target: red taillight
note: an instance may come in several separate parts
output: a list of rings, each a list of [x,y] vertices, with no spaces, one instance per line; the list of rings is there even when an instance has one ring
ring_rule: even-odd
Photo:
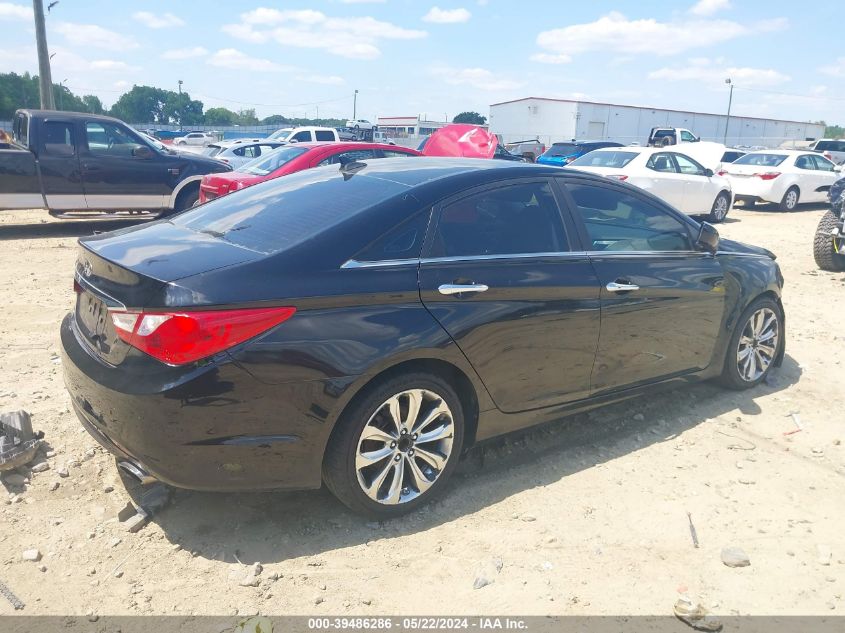
[[[613,175],[609,175],[609,177],[617,179],[621,181],[624,181],[628,179],[628,175],[616,174],[611,174]]]
[[[184,312],[138,312],[112,311],[111,316],[118,336],[128,344],[168,364],[179,365],[190,363],[210,356],[250,339],[289,319],[297,309],[293,307],[264,308]]]
[[[729,173],[725,170],[719,170],[717,173],[716,171],[716,175],[721,176],[725,176]]]
[[[823,152],[823,157],[827,159],[832,161],[833,160],[832,155],[831,153],[826,151],[827,152]]]
[[[778,177],[782,173],[778,172],[766,172],[764,173],[760,173],[754,174],[755,177],[759,177],[760,179],[765,181],[772,180]]]

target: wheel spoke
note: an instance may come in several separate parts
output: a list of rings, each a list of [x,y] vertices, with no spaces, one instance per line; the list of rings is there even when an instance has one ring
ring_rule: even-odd
[[[398,396],[395,396],[387,402],[389,413],[398,435],[401,431],[402,426],[401,409]]]
[[[428,479],[418,466],[414,457],[406,457],[407,464],[412,472],[418,492],[421,494],[430,488],[433,482]]]
[[[767,355],[770,359],[774,357],[776,350],[775,345],[761,344],[758,347],[758,351],[763,353]]]
[[[751,353],[752,347],[748,346],[741,349],[738,354],[738,361],[742,362],[747,360],[748,357]]]
[[[360,449],[356,457],[356,469],[362,469],[377,463],[382,460],[392,455],[394,451],[389,445],[386,445],[382,448],[374,451],[364,452],[360,452]]]
[[[755,354],[751,353],[748,360],[748,369],[747,380],[754,380],[757,372],[757,367]]]
[[[436,470],[441,471],[445,465],[446,459],[439,454],[417,447],[415,449],[415,454],[430,465]]]
[[[763,356],[759,350],[755,350],[755,359],[757,364],[760,371],[759,373],[763,373],[767,368],[770,362],[765,358]]]
[[[453,436],[451,420],[425,433],[419,435],[415,443],[418,445],[421,444],[436,441]]]
[[[413,427],[412,432],[420,433],[425,428],[441,416],[450,414],[450,410],[442,401],[434,410],[429,413],[426,417]]]
[[[397,437],[376,427],[371,424],[369,424],[362,430],[361,441],[368,440],[382,442],[388,444],[396,439]]]
[[[423,399],[423,394],[421,390],[414,390],[407,392],[408,402],[408,408],[407,415],[404,421],[404,426],[410,432],[416,422]]]
[[[402,487],[404,470],[404,460],[401,460],[393,462],[392,471],[393,473],[391,482],[384,500],[384,503],[395,504],[399,502]]]
[[[742,335],[740,339],[740,345],[746,345],[744,346],[752,345],[753,343],[753,338],[743,335]]]

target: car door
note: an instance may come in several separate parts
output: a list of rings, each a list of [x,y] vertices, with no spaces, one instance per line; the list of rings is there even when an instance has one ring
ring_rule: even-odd
[[[828,178],[825,177],[825,173],[819,169],[816,161],[817,155],[813,154],[799,155],[795,160],[795,167],[799,174],[800,202],[816,202],[826,200],[827,193],[824,187],[827,183]]]
[[[78,125],[70,121],[55,121],[45,118],[38,131],[38,161],[43,189],[48,208],[52,210],[72,210],[85,209],[86,205],[80,170],[78,148]]]
[[[83,188],[87,209],[159,209],[167,206],[172,188],[173,177],[168,168],[171,163],[149,148],[147,144],[125,127],[106,121],[87,121],[82,128],[82,142],[79,146]],[[137,153],[138,148],[145,148],[142,154]]]
[[[836,166],[833,162],[819,155],[814,155],[812,158],[815,164],[818,177],[818,185],[816,193],[820,196],[818,200],[823,201],[827,201],[829,191],[832,184],[840,177],[839,173],[835,171]]]
[[[646,162],[646,172],[644,176],[646,182],[642,183],[638,177],[636,184],[642,188],[657,196],[676,208],[682,209],[684,199],[685,179],[679,172],[678,167],[672,154],[668,152],[653,153]]]
[[[687,214],[702,214],[710,211],[715,200],[718,190],[702,165],[693,159],[683,154],[672,153],[680,173],[684,178],[684,192],[682,205],[677,208]],[[708,172],[712,175],[712,171]]]
[[[710,363],[723,318],[725,282],[720,264],[712,254],[694,250],[692,232],[694,225],[668,208],[632,190],[615,185],[567,178],[565,184],[581,236],[601,285],[601,331],[591,383],[594,395],[658,380],[706,368]]]
[[[599,284],[592,265],[580,246],[570,219],[563,220],[554,188],[548,178],[510,180],[468,191],[451,198],[437,206],[419,269],[420,294],[425,307],[451,336],[478,373],[499,409],[511,413],[576,400],[589,395],[590,377],[599,331]]]

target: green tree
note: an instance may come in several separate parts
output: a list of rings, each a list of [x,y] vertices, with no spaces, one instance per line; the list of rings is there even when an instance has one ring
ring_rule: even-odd
[[[237,112],[234,122],[239,125],[257,125],[259,122],[258,117],[257,119],[255,108],[251,109],[242,109]]]
[[[94,95],[84,95],[81,100],[84,105],[84,110],[93,114],[104,114],[105,110],[100,99]]]
[[[288,118],[282,115],[271,115],[261,120],[260,123],[262,125],[275,125],[280,126],[289,122]]]
[[[233,125],[237,115],[236,113],[226,108],[221,107],[217,108],[210,108],[205,111],[205,122],[207,125],[228,126]]]
[[[162,110],[163,120],[174,124],[185,125],[189,126],[203,124],[205,120],[203,113],[203,102],[196,100],[192,100],[187,92],[178,93],[171,91],[166,91],[164,103]]]
[[[472,111],[465,112],[461,112],[453,118],[453,123],[459,123],[479,125],[485,125],[487,119],[479,113]]]
[[[140,86],[134,85],[131,90],[121,95],[110,111],[110,115],[129,123],[163,123],[167,121],[164,111],[164,107],[168,97],[168,91],[149,86]]]

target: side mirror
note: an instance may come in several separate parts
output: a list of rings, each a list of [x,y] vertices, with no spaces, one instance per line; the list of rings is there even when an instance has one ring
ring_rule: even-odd
[[[711,254],[715,254],[718,250],[720,239],[718,231],[710,224],[706,222],[701,222],[700,229],[695,245],[698,250],[710,252]]]
[[[148,146],[144,145],[139,145],[132,150],[132,156],[136,158],[143,159],[149,159],[153,157],[153,152]]]
[[[841,173],[843,169],[843,166],[841,165],[836,165],[833,170],[834,172]]]
[[[714,172],[712,169],[706,168],[704,171],[704,175],[709,178],[714,176]]]

